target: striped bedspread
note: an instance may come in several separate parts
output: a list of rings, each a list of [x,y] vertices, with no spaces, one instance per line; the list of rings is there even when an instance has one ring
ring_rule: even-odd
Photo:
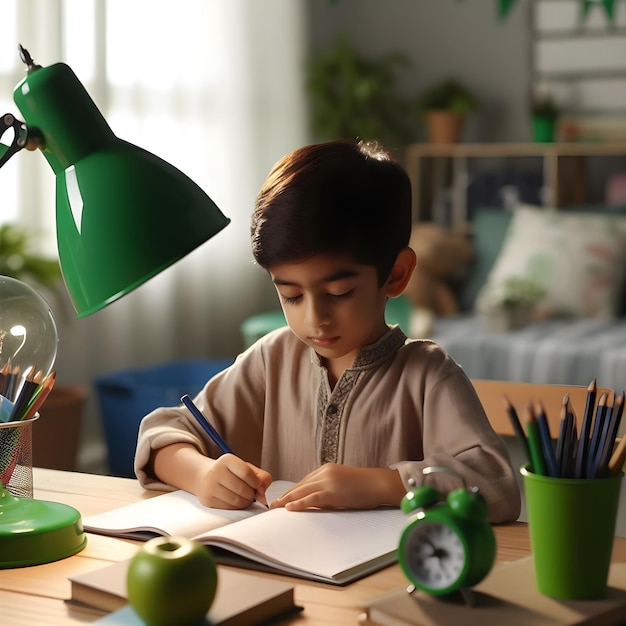
[[[485,319],[476,313],[458,316],[437,318],[431,338],[444,348],[463,368],[470,378],[546,383],[587,385],[594,377],[600,386],[612,388],[618,393],[626,388],[626,319],[607,321],[584,319],[564,319],[536,322],[523,329],[501,333],[492,332],[486,326]]]

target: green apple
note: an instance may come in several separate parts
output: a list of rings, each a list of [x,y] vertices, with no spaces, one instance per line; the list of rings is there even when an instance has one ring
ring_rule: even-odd
[[[217,590],[218,576],[215,561],[212,552],[200,543],[181,537],[171,536],[151,539],[144,544],[130,561],[127,577],[127,589],[129,604],[148,626],[194,626],[202,623],[214,599]]]

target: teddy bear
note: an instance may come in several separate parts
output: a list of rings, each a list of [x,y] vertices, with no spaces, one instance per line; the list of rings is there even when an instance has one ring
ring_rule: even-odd
[[[411,335],[417,337],[427,337],[432,331],[434,317],[453,315],[459,312],[459,303],[455,290],[467,272],[473,257],[473,247],[466,235],[450,231],[434,222],[418,223],[413,226],[409,245],[415,251],[417,258],[417,266],[407,286],[405,294],[415,308],[411,320]]]

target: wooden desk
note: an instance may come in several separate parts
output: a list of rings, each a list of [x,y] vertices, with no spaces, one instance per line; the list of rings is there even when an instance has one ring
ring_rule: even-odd
[[[69,624],[90,623],[97,619],[96,615],[68,607],[63,601],[71,595],[68,576],[102,567],[113,561],[131,558],[140,544],[136,542],[89,534],[87,547],[77,555],[54,563],[24,568],[0,570],[0,621],[3,626],[53,626]],[[289,624],[332,626],[356,625],[363,601],[404,586],[408,583],[396,564],[346,587],[338,587],[279,576],[284,580],[290,580],[296,587],[296,602],[304,606],[304,612],[282,623]],[[145,492],[135,480],[44,469],[34,469],[35,497],[65,503],[78,509],[83,516],[95,515],[141,499],[152,497],[159,492]],[[529,541],[526,523],[515,523],[495,527],[498,547],[498,561],[514,560],[529,554]],[[626,538],[615,538],[614,560],[626,562]],[[258,576],[273,576],[259,573]]]

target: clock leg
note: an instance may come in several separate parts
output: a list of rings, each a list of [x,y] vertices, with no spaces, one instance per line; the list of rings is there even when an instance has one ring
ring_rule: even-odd
[[[462,597],[465,604],[469,607],[473,607],[475,604],[475,596],[471,589],[467,587],[460,587],[459,592]]]

